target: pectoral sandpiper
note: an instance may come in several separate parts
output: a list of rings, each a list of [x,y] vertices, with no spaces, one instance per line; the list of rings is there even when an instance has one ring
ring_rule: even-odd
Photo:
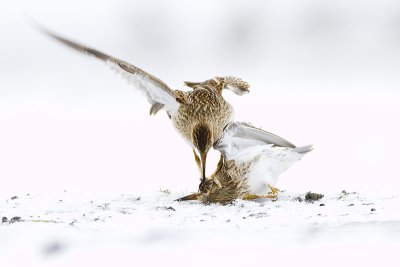
[[[201,181],[205,183],[206,160],[208,152],[213,145],[221,136],[223,129],[229,122],[233,120],[233,109],[231,105],[225,101],[221,94],[223,89],[229,89],[239,95],[249,92],[249,85],[241,79],[229,76],[227,77],[216,77],[201,83],[193,82],[186,82],[185,84],[194,90],[186,91],[172,90],[162,81],[156,77],[133,65],[86,46],[80,44],[55,34],[47,30],[40,26],[37,27],[47,35],[74,49],[95,57],[107,63],[115,70],[120,73],[138,88],[145,92],[148,100],[151,104],[150,115],[156,114],[159,110],[164,109],[172,121],[173,125],[183,137],[200,155],[201,167]]]
[[[302,158],[302,156],[312,150],[312,146],[297,147],[285,140],[275,135],[252,126],[246,123],[231,122],[224,130],[219,140],[217,140],[213,147],[221,152],[221,158],[218,164],[217,169],[211,177],[200,184],[198,192],[179,199],[180,201],[187,200],[199,200],[206,203],[219,203],[226,204],[238,199],[250,200],[260,198],[276,198],[278,190],[274,187],[278,179],[280,174],[290,167],[294,162]],[[221,185],[216,187],[215,180],[219,181]]]

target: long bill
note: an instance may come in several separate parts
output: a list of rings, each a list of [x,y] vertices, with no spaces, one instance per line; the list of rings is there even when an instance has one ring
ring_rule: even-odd
[[[182,201],[197,200],[199,199],[200,193],[193,193],[195,194],[191,194],[175,200],[176,201]]]

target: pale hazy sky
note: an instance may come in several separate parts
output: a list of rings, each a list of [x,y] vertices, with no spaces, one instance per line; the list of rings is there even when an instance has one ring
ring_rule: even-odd
[[[398,125],[400,76],[400,3],[396,1],[232,1],[122,1],[13,1],[1,0],[0,19],[1,44],[0,57],[0,192],[69,190],[114,191],[139,191],[166,188],[186,192],[196,189],[199,176],[189,147],[176,133],[165,114],[161,113],[154,117],[148,116],[149,106],[144,97],[100,62],[70,50],[34,31],[27,22],[25,12],[47,27],[66,36],[137,65],[159,77],[173,88],[183,89],[183,80],[200,81],[219,75],[235,75],[251,83],[251,93],[241,98],[228,92],[224,95],[235,107],[237,120],[245,120],[281,136],[298,145],[314,144],[315,150],[298,162],[281,177],[277,187],[299,191],[356,188],[360,186],[375,187],[400,187],[398,159],[400,129]],[[210,164],[216,164],[218,155],[214,153]]]

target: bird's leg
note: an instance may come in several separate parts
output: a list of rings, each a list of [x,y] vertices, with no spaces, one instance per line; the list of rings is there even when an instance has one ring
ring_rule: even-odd
[[[201,160],[194,149],[193,148],[193,152],[198,169],[201,174],[202,172],[202,164]],[[199,191],[204,193],[206,184],[206,180],[202,178],[199,187]],[[209,188],[207,191],[208,194],[211,189],[212,188]]]
[[[205,183],[207,179],[206,174],[206,165],[207,153],[200,153],[201,165],[201,183]]]
[[[262,196],[251,194],[245,195],[243,198],[243,200],[247,200],[264,199],[274,199],[278,197],[278,193],[281,191],[279,189],[272,186],[269,183],[267,187],[272,191],[266,195]]]
[[[195,151],[196,150],[192,149],[193,151],[193,152],[197,166],[201,174],[201,161],[199,157]]]
[[[278,197],[278,193],[281,191],[277,188],[272,186],[273,185],[268,184],[268,188],[272,191],[269,193],[269,195],[274,197]]]
[[[217,165],[217,167],[213,174],[212,174],[211,178],[213,181],[218,187],[218,188],[222,188],[222,186],[217,177],[217,175],[221,169],[223,165],[223,156],[221,153],[220,159]]]
[[[247,200],[264,199],[274,199],[278,197],[278,193],[281,191],[277,188],[272,186],[273,185],[268,184],[267,187],[272,191],[268,193],[269,194],[263,196],[252,194],[248,194],[243,197],[243,200]]]
[[[247,194],[249,195],[245,195],[242,199],[244,200],[248,200],[263,199],[273,199],[278,197],[273,195],[258,196],[260,195],[251,194]]]
[[[246,200],[252,200],[260,198],[259,197],[259,196],[251,194],[248,194],[246,195],[241,199]]]
[[[262,196],[251,194],[247,194],[249,195],[245,195],[243,198],[243,200],[248,200],[263,199],[267,199],[276,198],[276,196],[268,195]]]
[[[212,180],[213,183],[217,185],[218,188],[222,188],[222,186],[217,177],[217,176],[220,171],[222,167],[224,162],[223,160],[223,156],[221,153],[220,159],[217,165],[217,167],[213,174],[211,175],[210,180]],[[207,194],[209,194],[212,189],[211,184],[207,183],[206,180],[202,180],[199,186],[199,191],[202,192],[207,191]],[[201,171],[202,171],[200,158],[198,156],[194,149],[193,151],[197,165],[201,173]],[[206,188],[205,185],[208,184],[207,189],[204,188]]]

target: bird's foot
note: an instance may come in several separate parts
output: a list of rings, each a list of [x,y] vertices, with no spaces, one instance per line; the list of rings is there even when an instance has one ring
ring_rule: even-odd
[[[270,185],[268,185],[268,187],[271,191],[268,195],[276,197],[274,198],[278,197],[278,193],[281,191],[279,189]]]

